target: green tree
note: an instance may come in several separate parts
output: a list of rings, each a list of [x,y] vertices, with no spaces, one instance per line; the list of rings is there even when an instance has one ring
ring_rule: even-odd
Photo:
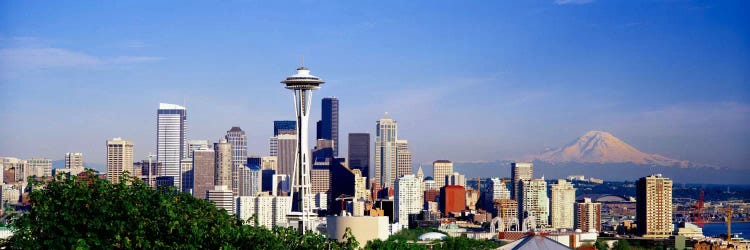
[[[605,243],[601,240],[597,240],[594,245],[597,249],[598,250],[608,250],[608,247],[606,243]]]
[[[310,232],[301,236],[295,229],[277,227],[270,230],[257,226],[243,225],[242,221],[204,200],[195,198],[188,194],[165,188],[156,191],[135,178],[123,177],[118,185],[97,177],[90,171],[82,178],[59,175],[47,183],[30,180],[30,210],[13,220],[14,234],[6,243],[6,247],[16,249],[56,249],[65,248],[88,249],[235,249],[239,248],[254,249],[354,249],[358,244],[354,238],[341,243],[327,239],[324,235]]]
[[[630,250],[631,248],[629,243],[627,240],[621,239],[622,240],[618,240],[614,245],[614,249],[617,250]]]

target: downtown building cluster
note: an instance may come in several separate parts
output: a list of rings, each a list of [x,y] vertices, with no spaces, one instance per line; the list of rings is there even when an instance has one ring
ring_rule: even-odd
[[[367,132],[347,134],[347,157],[340,156],[339,115],[339,98],[327,97],[321,100],[321,120],[315,123],[314,147],[305,153],[307,137],[299,135],[306,132],[306,121],[296,120],[273,121],[273,131],[269,131],[268,155],[249,155],[247,133],[238,126],[232,126],[215,141],[205,138],[189,138],[187,107],[174,104],[160,103],[156,113],[156,154],[137,160],[134,152],[135,143],[119,137],[106,140],[106,179],[117,184],[127,175],[136,177],[154,188],[164,186],[210,201],[219,208],[236,215],[246,223],[270,228],[274,226],[298,226],[299,221],[311,222],[303,228],[327,234],[340,240],[348,227],[358,240],[382,239],[405,228],[437,228],[454,235],[474,234],[476,238],[494,238],[500,235],[522,235],[528,231],[596,233],[601,231],[601,204],[588,199],[577,199],[575,186],[562,178],[554,183],[535,177],[533,163],[515,162],[511,164],[510,178],[488,178],[470,185],[464,175],[455,170],[451,160],[433,160],[431,176],[426,176],[421,166],[415,172],[409,142],[398,134],[398,122],[386,114],[375,122],[374,138]],[[646,237],[667,237],[672,233],[671,180],[654,174],[637,181],[637,234]],[[39,158],[24,160],[6,157],[2,159],[4,184],[22,183],[28,176],[44,177],[53,175],[51,160]],[[55,172],[75,175],[83,172],[83,154],[69,152],[65,157],[65,168]],[[287,88],[297,91],[297,80],[323,82],[302,66],[296,74],[286,79]],[[3,201],[21,200],[23,185],[3,185]],[[488,230],[465,230],[473,225],[490,225]],[[295,103],[298,113],[307,111]]]

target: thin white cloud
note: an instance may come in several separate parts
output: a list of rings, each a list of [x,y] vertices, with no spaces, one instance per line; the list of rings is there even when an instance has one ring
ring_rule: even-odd
[[[32,70],[58,68],[87,68],[107,65],[143,63],[159,61],[165,59],[161,57],[147,56],[119,56],[112,58],[106,58],[62,48],[46,47],[16,47],[12,48],[4,48],[0,49],[0,59],[1,71],[6,72]]]
[[[593,0],[554,0],[555,4],[560,5],[577,5],[588,4],[593,2]]]
[[[79,67],[94,66],[102,64],[102,60],[96,57],[82,53],[59,48],[8,48],[4,49],[0,49],[0,64],[5,66],[24,69],[33,68],[60,68]]]

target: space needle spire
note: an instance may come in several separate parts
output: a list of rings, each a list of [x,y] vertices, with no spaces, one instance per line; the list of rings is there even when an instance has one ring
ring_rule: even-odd
[[[308,122],[310,107],[312,103],[312,91],[319,89],[324,82],[321,78],[310,74],[310,70],[304,66],[304,56],[302,60],[303,65],[298,68],[295,74],[288,77],[282,81],[286,88],[293,91],[293,100],[296,114],[297,142],[295,158],[295,165],[292,178],[291,190],[292,200],[291,212],[287,216],[291,224],[295,224],[299,231],[304,234],[308,230],[312,229],[314,220],[317,215],[312,212],[311,187],[311,157],[309,156],[308,135]]]

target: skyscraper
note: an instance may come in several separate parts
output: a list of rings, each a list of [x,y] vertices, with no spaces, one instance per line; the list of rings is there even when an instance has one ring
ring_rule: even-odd
[[[52,176],[51,172],[52,168],[52,163],[51,159],[43,158],[32,158],[27,160],[27,165],[28,171],[26,177],[31,176],[43,177],[44,176]],[[132,170],[130,170],[130,171],[132,175]]]
[[[243,181],[241,182],[243,186],[241,194],[243,196],[254,196],[262,191],[262,168],[261,170],[262,159],[259,157],[247,157],[247,161],[246,166],[247,167],[243,166]]]
[[[283,134],[292,135],[296,135],[296,121],[274,121],[274,127],[273,136],[269,140],[270,147],[269,150],[270,156],[278,156],[278,136]]]
[[[207,191],[214,188],[216,167],[215,164],[215,151],[207,146],[205,147],[194,150],[193,165],[193,196],[197,198],[206,199]]]
[[[276,136],[278,143],[278,149],[277,174],[281,174],[289,176],[292,176],[294,171],[295,157],[296,152],[297,148],[297,138],[296,134],[280,134]],[[283,190],[288,192],[290,190]]]
[[[563,179],[559,179],[556,184],[551,184],[550,187],[551,198],[550,209],[551,209],[550,222],[552,228],[561,229],[574,229],[574,212],[575,194],[576,190],[572,184]]]
[[[397,158],[397,123],[389,117],[387,113],[381,119],[377,121],[376,129],[375,152],[375,175],[376,181],[380,186],[382,188],[393,188],[395,180],[397,177],[397,169],[398,165]]]
[[[232,179],[231,175],[232,163],[232,153],[231,144],[228,143],[226,139],[221,139],[219,143],[214,143],[215,159],[215,175],[214,186],[226,186],[231,192],[232,188]]]
[[[466,201],[465,188],[462,186],[449,186],[451,185],[440,188],[440,195],[439,199],[440,203],[440,208],[443,213],[446,217],[452,213],[456,212],[460,212],[466,209]]]
[[[330,199],[335,199],[341,196],[352,197],[357,195],[357,179],[361,177],[361,173],[357,170],[352,169],[346,166],[343,158],[335,158],[331,161],[329,170],[330,172]],[[341,208],[338,202],[329,202],[329,210],[334,214],[340,214]]]
[[[283,226],[287,225],[287,214],[291,207],[291,197],[287,196],[272,196],[265,194],[266,195],[254,196],[242,196],[237,198],[237,211],[240,218],[241,219],[254,226],[265,227],[269,230],[275,226]],[[253,215],[257,218],[257,224],[251,219]]]
[[[412,174],[412,155],[408,147],[408,140],[396,140],[397,150],[397,177],[400,177],[406,175]]]
[[[181,162],[181,188],[182,192],[191,193],[193,188],[193,181],[194,175],[193,177],[194,172],[193,165],[193,159],[191,158],[184,158]]]
[[[175,187],[179,189],[182,187],[181,182],[181,160],[188,155],[186,116],[186,111],[185,107],[173,104],[160,103],[157,113],[157,162],[161,162],[162,169],[158,172],[160,176],[169,176],[173,178]]]
[[[522,202],[518,199],[520,190],[521,182],[525,180],[529,180],[533,178],[533,163],[513,162],[511,165],[511,191],[512,199],[516,199],[520,203]]]
[[[371,180],[370,171],[370,133],[349,133],[348,140],[348,161],[350,169],[359,169],[364,177],[366,177],[368,184]]]
[[[437,160],[433,162],[433,178],[435,182],[436,188],[438,189],[446,185],[445,180],[445,176],[453,174],[453,163],[448,160]]]
[[[485,184],[484,192],[483,197],[483,203],[486,210],[490,211],[494,211],[495,209],[494,205],[494,201],[500,199],[510,199],[510,192],[505,183],[501,179],[497,178],[491,178],[487,184]]]
[[[277,169],[277,156],[263,156],[265,157],[261,157],[261,168],[265,170],[266,169],[278,170]]]
[[[671,179],[664,177],[660,174],[656,174],[640,178],[636,183],[636,213],[637,231],[639,235],[649,238],[666,238],[670,236],[673,231],[673,227],[672,212],[673,208],[672,203],[672,191],[673,183]]]
[[[212,144],[207,140],[189,140],[188,143],[188,156],[185,158],[193,158],[193,151],[198,149],[206,147],[210,147]]]
[[[575,209],[575,229],[579,229],[584,232],[588,232],[592,231],[601,232],[601,203],[596,203],[592,202],[590,198],[585,198],[577,203],[576,202]]]
[[[316,139],[316,145],[312,151],[312,162],[327,162],[330,158],[334,158],[333,152],[334,142],[329,139]]]
[[[330,184],[331,178],[330,180],[329,162],[316,162],[313,166],[311,172],[311,190],[313,194],[322,193],[330,193]]]
[[[296,121],[290,120],[283,120],[279,121],[274,121],[274,127],[273,136],[276,136],[280,134],[285,133],[296,134]]]
[[[208,190],[206,199],[211,202],[219,209],[223,209],[227,211],[231,215],[235,214],[234,204],[234,200],[231,189],[226,186],[220,185],[216,185],[212,190]]]
[[[297,229],[304,234],[311,225],[311,217],[314,216],[312,209],[312,200],[308,198],[311,194],[311,181],[310,176],[311,164],[309,155],[308,138],[308,127],[310,107],[312,106],[312,92],[320,88],[324,81],[320,78],[310,74],[310,70],[303,66],[297,69],[296,74],[288,77],[281,82],[288,89],[293,91],[297,127],[296,165],[293,172],[291,185],[292,195],[292,208],[289,217],[290,221],[297,223]]]
[[[322,104],[321,127],[321,134],[319,139],[326,139],[334,141],[333,148],[333,153],[334,157],[338,157],[339,141],[339,100],[335,97],[327,97],[322,99]]]
[[[239,127],[232,127],[227,133],[225,137],[228,143],[231,144],[232,152],[232,164],[231,177],[232,183],[231,188],[234,196],[239,196],[240,194],[239,190],[243,186],[242,179],[242,172],[244,167],[247,162],[247,138],[244,131]]]
[[[518,211],[519,218],[519,222],[522,222],[526,217],[534,216],[537,227],[540,228],[546,227],[549,223],[549,199],[547,195],[547,186],[544,179],[532,179],[530,180],[521,181],[519,192],[518,204],[519,208]]]
[[[109,181],[113,183],[119,183],[123,172],[127,171],[132,174],[133,160],[133,143],[118,137],[107,141],[107,174],[106,176]]]
[[[466,180],[465,176],[457,172],[453,173],[445,176],[445,185],[449,185],[466,186]]]
[[[79,152],[70,152],[65,154],[65,168],[68,169],[80,169],[82,170],[84,168],[83,163],[83,154]]]
[[[394,203],[396,212],[394,213],[395,217],[395,220],[406,227],[409,227],[409,214],[417,214],[423,209],[423,193],[421,190],[421,182],[413,175],[405,175],[397,179],[395,191],[395,201]]]

